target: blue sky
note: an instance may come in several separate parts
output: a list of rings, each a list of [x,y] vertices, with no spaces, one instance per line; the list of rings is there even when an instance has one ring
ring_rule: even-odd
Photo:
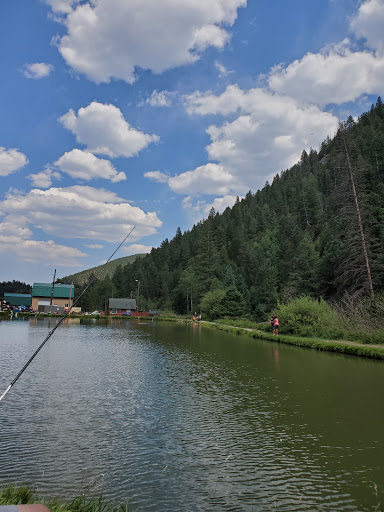
[[[56,267],[58,278],[103,263],[134,224],[134,232],[116,257],[146,252],[173,237],[178,226],[185,231],[207,215],[212,206],[220,212],[249,190],[256,191],[276,174],[297,162],[303,149],[318,148],[327,135],[334,136],[338,121],[363,113],[384,91],[384,0],[283,0],[2,0],[0,8],[0,185],[0,281],[16,279],[28,282],[50,281]]]

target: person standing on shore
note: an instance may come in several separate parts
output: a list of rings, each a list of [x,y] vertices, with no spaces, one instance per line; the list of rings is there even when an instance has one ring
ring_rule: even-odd
[[[279,321],[276,315],[274,317],[273,331],[273,334],[276,335],[278,335]]]
[[[275,314],[272,314],[272,316],[270,322],[272,329],[272,334],[274,335],[278,335],[279,320]]]
[[[273,313],[270,320],[270,324],[272,329],[272,333],[274,333],[274,322],[275,316]]]

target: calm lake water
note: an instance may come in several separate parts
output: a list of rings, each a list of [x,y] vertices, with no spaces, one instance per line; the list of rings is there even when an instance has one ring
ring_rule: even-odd
[[[102,494],[114,505],[130,500],[133,510],[147,512],[228,511],[348,511],[384,510],[378,503],[384,503],[384,363],[361,358],[318,352],[251,339],[196,326],[170,323],[139,323],[127,320],[100,321],[71,319],[62,324],[0,405],[0,485],[30,483],[43,495],[75,496],[83,492]],[[0,395],[54,325],[55,319],[44,319],[0,321]]]

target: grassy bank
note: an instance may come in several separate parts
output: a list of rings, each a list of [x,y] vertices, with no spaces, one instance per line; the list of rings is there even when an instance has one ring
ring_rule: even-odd
[[[326,340],[318,338],[301,337],[290,335],[281,335],[275,336],[269,333],[259,330],[255,330],[251,328],[244,328],[235,326],[225,325],[214,322],[202,322],[203,325],[212,328],[225,331],[249,336],[253,338],[287,344],[324,351],[328,351],[364,357],[375,358],[375,359],[384,360],[384,346],[362,344],[350,341],[340,340]]]
[[[37,504],[42,504],[48,507],[51,512],[133,512],[134,510],[128,502],[115,508],[104,501],[101,496],[98,498],[89,498],[85,496],[79,496],[72,500],[65,500],[62,498],[56,498],[42,499],[28,487],[22,487],[10,486],[0,490],[0,505],[14,505]]]
[[[378,344],[360,343],[356,341],[341,339],[326,339],[322,337],[299,336],[284,333],[274,337],[270,332],[268,323],[258,323],[250,321],[246,319],[221,319],[211,322],[203,321],[199,323],[205,327],[248,336],[253,338],[258,339],[324,351],[329,351],[339,353],[384,360],[384,344]],[[147,317],[137,318],[137,320],[162,322],[167,321],[185,323],[191,323],[192,320],[190,316],[171,315],[162,313],[152,319]],[[80,318],[81,320],[95,318],[99,318],[105,320],[112,318],[119,319],[128,319],[131,317],[86,316],[76,316],[70,318]],[[52,314],[47,316],[52,318]]]
[[[203,321],[198,322],[204,327],[246,336],[258,339],[297,346],[322,351],[327,351],[363,357],[367,357],[380,360],[384,360],[384,345],[373,345],[344,340],[328,340],[320,338],[304,337],[289,335],[281,335],[275,336],[270,333],[263,330],[268,325],[265,323],[257,323],[245,321],[246,326],[241,326],[242,320],[238,319],[229,321],[233,325],[225,324],[225,320],[219,320],[212,322]],[[176,316],[170,317],[158,317],[155,321],[176,321],[184,323],[191,323],[191,318]]]

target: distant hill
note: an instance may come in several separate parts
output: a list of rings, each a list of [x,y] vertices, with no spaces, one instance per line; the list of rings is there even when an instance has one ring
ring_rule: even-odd
[[[112,277],[116,269],[119,265],[124,266],[128,264],[132,264],[137,258],[142,258],[147,254],[137,254],[134,255],[123,257],[113,260],[105,264],[82,271],[59,279],[60,282],[69,284],[73,282],[73,283],[81,286],[88,282],[92,274],[97,274],[99,279],[102,279],[106,277]]]

